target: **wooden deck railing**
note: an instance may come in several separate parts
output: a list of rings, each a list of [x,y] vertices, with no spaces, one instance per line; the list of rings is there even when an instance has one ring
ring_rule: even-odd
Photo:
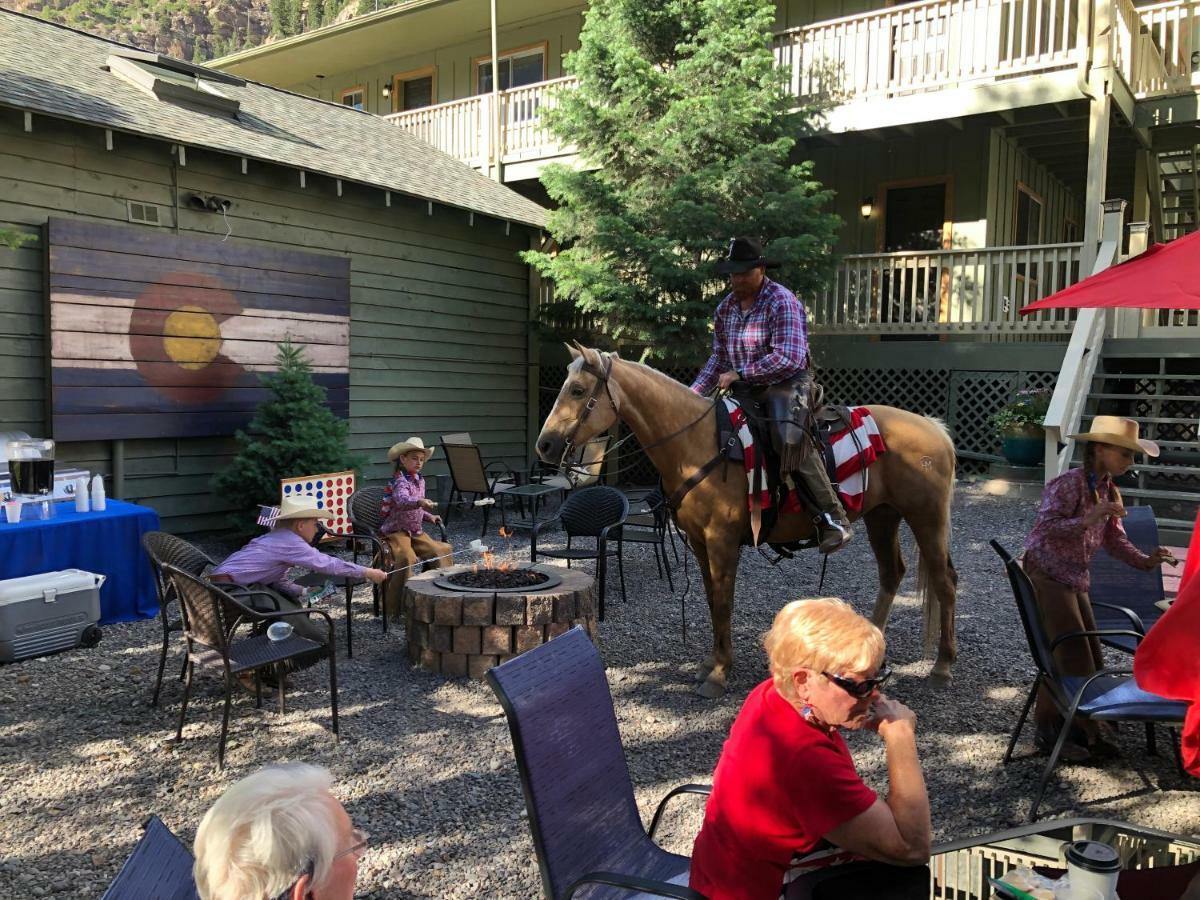
[[[831,333],[909,333],[1070,332],[1073,312],[1055,310],[1024,317],[1017,315],[1021,307],[1078,281],[1081,243],[847,255],[842,259],[830,288],[809,303],[809,324],[812,331]]]
[[[928,0],[794,28],[775,36],[774,47],[778,63],[790,71],[793,96],[824,95],[841,103],[988,81],[1070,67],[1079,63],[1083,37],[1079,25],[1079,0]]]
[[[1139,96],[1181,92],[1200,85],[1200,0],[1169,0],[1165,2],[1134,9],[1138,24],[1136,31],[1143,39],[1144,57],[1137,68],[1127,80],[1135,94]]]

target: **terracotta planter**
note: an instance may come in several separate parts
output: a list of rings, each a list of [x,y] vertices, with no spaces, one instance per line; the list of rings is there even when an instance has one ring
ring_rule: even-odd
[[[1012,426],[1001,431],[1002,445],[1002,453],[1008,463],[1015,466],[1035,466],[1043,464],[1045,451],[1045,438],[1044,429],[1038,425],[1028,425],[1024,426]]]

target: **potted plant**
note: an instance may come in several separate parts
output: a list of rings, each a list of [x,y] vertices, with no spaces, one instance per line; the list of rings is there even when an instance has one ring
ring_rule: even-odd
[[[1044,420],[1049,406],[1051,395],[1050,389],[1031,389],[1018,392],[1015,398],[992,415],[992,424],[1002,443],[1002,453],[1009,464],[1021,466],[1035,466],[1041,464],[1044,458]]]

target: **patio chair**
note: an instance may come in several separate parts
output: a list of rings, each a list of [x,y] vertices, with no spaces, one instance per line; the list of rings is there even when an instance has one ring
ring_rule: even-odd
[[[1146,692],[1137,687],[1131,668],[1107,667],[1089,676],[1067,676],[1060,673],[1052,651],[1064,641],[1092,636],[1103,637],[1126,636],[1138,641],[1142,635],[1132,630],[1103,629],[1072,632],[1048,641],[1039,617],[1033,585],[1021,567],[996,540],[990,544],[1004,563],[1037,674],[1003,758],[1004,765],[1009,762],[1018,737],[1041,685],[1045,685],[1063,718],[1063,724],[1039,782],[1027,821],[1034,822],[1043,795],[1076,715],[1098,721],[1132,721],[1145,723],[1148,753],[1154,754],[1154,723],[1180,725],[1184,719],[1188,704]]]
[[[578,463],[572,464],[564,474],[554,470],[552,474],[535,475],[531,470],[531,477],[535,477],[540,483],[557,487],[564,491],[590,486],[598,482],[602,473],[605,455],[607,451],[610,439],[609,434],[604,434],[590,440],[583,446]]]
[[[336,739],[338,727],[336,672],[336,653],[333,624],[328,614],[318,609],[260,612],[244,605],[220,588],[167,563],[162,568],[180,598],[188,660],[184,690],[175,739],[180,742],[196,666],[220,673],[223,677],[224,707],[218,750],[218,767],[222,769],[235,677],[244,672],[252,672],[255,680],[256,706],[262,708],[261,669],[274,669],[279,676],[277,689],[280,712],[285,712],[285,684],[283,664],[298,657],[313,653],[325,653],[328,659],[332,729]],[[315,616],[325,619],[328,641],[323,645],[295,634],[281,640],[273,640],[265,633],[239,638],[236,631],[244,624],[266,624],[300,616]]]
[[[534,523],[531,528],[530,561],[535,564],[540,556],[567,560],[568,568],[572,560],[596,559],[599,603],[598,618],[604,620],[606,585],[607,557],[617,556],[622,601],[627,601],[622,558],[622,530],[629,508],[628,501],[620,491],[606,486],[592,486],[570,494],[553,517]],[[560,521],[566,535],[566,547],[562,549],[538,549],[538,536]],[[592,548],[572,547],[572,540],[578,537],[593,538],[596,545]],[[610,538],[616,541],[616,548],[609,547]]]
[[[471,443],[464,444],[442,443],[452,482],[452,487],[444,518],[448,524],[454,506],[462,506],[480,499],[493,499],[500,506],[502,524],[505,524],[503,504],[498,497],[519,484],[519,476],[502,462],[494,461],[485,465],[478,445]],[[483,506],[483,524],[480,537],[486,534],[490,513],[489,505]]]
[[[173,565],[195,576],[201,576],[208,567],[215,565],[214,561],[197,547],[179,538],[161,531],[143,533],[142,545],[151,563],[159,601],[160,620],[163,631],[163,639],[152,702],[152,706],[157,706],[167,657],[172,634],[183,632],[183,623],[178,613],[172,616],[172,606],[178,602],[173,586],[164,575],[162,567],[164,563]],[[180,671],[179,680],[183,680],[186,669],[186,654]]]
[[[381,531],[383,520],[381,505],[386,490],[381,485],[357,489],[346,505],[353,532],[347,536],[356,542],[361,541],[368,543],[372,548],[371,565],[390,572],[396,565],[390,546]],[[387,584],[372,585],[373,612],[376,617],[380,617]],[[437,526],[440,541],[446,542],[446,531],[444,524]],[[383,615],[383,632],[388,630],[387,616]],[[354,556],[357,563],[357,548]]]
[[[151,815],[143,825],[144,831],[136,846],[99,900],[199,900],[193,878],[194,860],[190,851],[157,816]]]
[[[689,858],[662,850],[653,839],[667,801],[680,794],[709,794],[707,785],[683,785],[669,792],[657,807],[648,832],[642,827],[601,658],[580,626],[567,633],[487,671],[486,677],[507,717],[545,897],[549,900],[566,900],[582,889],[590,900],[647,895],[702,900],[704,896],[688,888]]]
[[[670,532],[670,514],[666,502],[666,497],[660,487],[655,487],[636,502],[636,508],[633,501],[621,532],[622,544],[639,543],[651,545],[654,551],[658,576],[661,580],[665,572],[670,590],[674,591],[672,575],[666,549],[666,540]],[[672,548],[674,551],[674,541],[672,536]],[[675,550],[677,563],[679,554]]]
[[[1090,567],[1091,586],[1089,593],[1098,629],[1130,629],[1144,635],[1162,616],[1163,610],[1156,606],[1165,596],[1161,566],[1148,571],[1136,569],[1110,556],[1101,545],[1093,557]],[[1149,553],[1159,545],[1158,527],[1152,507],[1147,506],[1128,507],[1128,515],[1121,521],[1130,541],[1142,551]],[[1105,645],[1133,654],[1137,641],[1124,635],[1102,639]]]

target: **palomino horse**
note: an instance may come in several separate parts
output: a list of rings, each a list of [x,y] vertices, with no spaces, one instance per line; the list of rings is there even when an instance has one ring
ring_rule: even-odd
[[[954,447],[944,428],[934,420],[888,406],[869,406],[888,448],[870,467],[862,516],[878,568],[880,587],[872,618],[883,629],[905,570],[898,537],[901,519],[909,524],[919,547],[919,583],[924,600],[928,640],[933,631],[940,631],[936,661],[930,677],[939,684],[948,681],[956,652],[954,618],[957,577],[949,555],[949,525],[955,463]],[[569,452],[611,428],[619,418],[628,425],[659,472],[668,496],[709,463],[716,453],[716,416],[711,402],[652,368],[578,346],[570,349],[574,358],[555,404],[538,437],[536,447],[541,460],[555,465]],[[689,540],[703,575],[712,624],[713,652],[699,667],[697,691],[711,699],[723,694],[732,665],[731,618],[736,572],[742,545],[751,543],[747,477],[741,463],[722,463],[682,498],[676,518]],[[803,515],[783,515],[768,537],[775,544],[810,538],[813,524]]]

